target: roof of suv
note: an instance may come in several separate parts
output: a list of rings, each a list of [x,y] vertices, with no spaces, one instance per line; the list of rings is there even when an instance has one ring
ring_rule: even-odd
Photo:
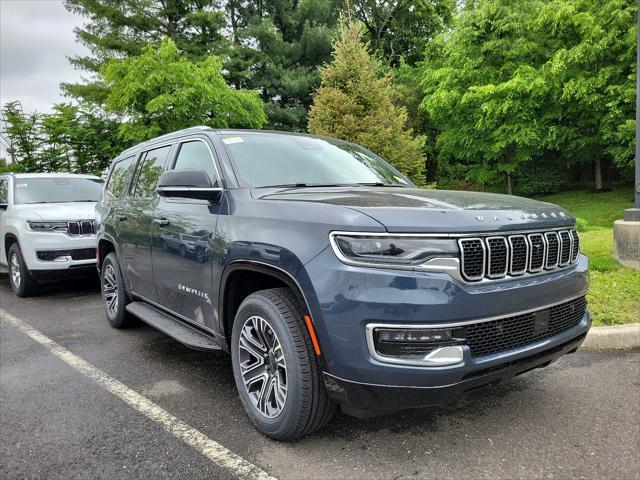
[[[238,135],[251,133],[252,134],[273,134],[303,136],[317,138],[328,138],[305,133],[271,130],[247,129],[230,128],[228,129],[216,129],[206,126],[195,126],[189,128],[169,133],[137,144],[125,150],[118,155],[118,158],[122,158],[128,154],[146,146],[155,144],[161,142],[167,142],[186,135],[206,132],[221,135],[230,135],[228,134]],[[339,138],[334,140],[342,142]]]
[[[93,175],[83,174],[60,173],[56,173],[50,172],[52,173],[8,173],[16,178],[81,178],[98,179],[101,178]]]

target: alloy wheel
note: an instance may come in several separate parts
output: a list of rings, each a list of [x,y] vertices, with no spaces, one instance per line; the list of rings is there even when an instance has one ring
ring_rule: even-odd
[[[105,268],[103,279],[103,296],[108,314],[110,318],[114,318],[117,312],[118,304],[117,276],[114,267],[109,263]]]
[[[19,288],[21,283],[21,272],[19,259],[17,253],[13,253],[11,256],[10,265],[10,272],[12,281],[15,288]]]
[[[274,418],[282,413],[287,399],[287,367],[281,344],[275,332],[265,319],[259,316],[252,316],[245,321],[240,334],[238,351],[240,371],[247,394],[254,407],[266,418]]]

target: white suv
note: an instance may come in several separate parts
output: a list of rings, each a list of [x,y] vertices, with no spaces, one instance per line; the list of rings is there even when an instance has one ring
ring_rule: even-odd
[[[96,176],[46,173],[42,174],[0,174],[0,267],[8,268],[11,287],[17,296],[24,297],[34,293],[39,281],[57,280],[66,275],[80,275],[95,272],[96,257],[95,206],[103,188],[103,181]]]

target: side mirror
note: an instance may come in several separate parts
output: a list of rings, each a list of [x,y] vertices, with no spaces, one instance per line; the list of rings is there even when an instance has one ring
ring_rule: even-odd
[[[204,171],[200,170],[172,170],[163,173],[160,177],[157,189],[159,195],[163,197],[172,198],[181,198],[202,199],[216,202],[219,201],[223,190],[217,183],[212,184],[208,174]]]

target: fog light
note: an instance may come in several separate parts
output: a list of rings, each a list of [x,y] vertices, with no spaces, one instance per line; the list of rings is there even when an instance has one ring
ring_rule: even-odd
[[[451,330],[446,330],[442,329],[438,330],[411,330],[389,329],[376,329],[379,341],[384,342],[409,342],[413,343],[418,342],[438,342],[447,341],[452,339],[452,334]]]
[[[367,339],[372,357],[384,362],[427,366],[444,366],[457,364],[463,362],[463,346],[465,338],[465,330],[460,328],[440,328],[436,329],[422,328],[395,328],[377,325],[367,325]]]

